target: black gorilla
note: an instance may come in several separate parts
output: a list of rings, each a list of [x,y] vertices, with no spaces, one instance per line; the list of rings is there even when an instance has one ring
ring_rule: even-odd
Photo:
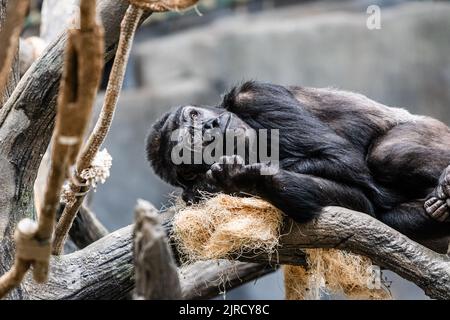
[[[358,94],[333,90],[283,86],[254,82],[247,82],[226,94],[221,104],[214,107],[184,106],[166,114],[154,124],[147,141],[148,159],[157,174],[171,184],[183,188],[183,200],[195,203],[201,191],[253,194],[267,200],[297,221],[302,222],[312,219],[326,206],[335,205],[361,211],[374,216],[390,226],[415,239],[435,239],[450,235],[450,129],[442,123],[429,117],[412,115],[403,109],[387,107]],[[188,128],[189,135],[193,133],[193,121],[200,124],[202,132],[212,129],[222,132],[232,129],[279,129],[279,170],[273,175],[261,175],[261,170],[270,170],[271,163],[250,163],[238,156],[226,156],[212,166],[204,163],[175,165],[171,160],[171,151],[176,142],[171,140],[171,134],[175,129]],[[209,144],[203,143],[202,149]]]

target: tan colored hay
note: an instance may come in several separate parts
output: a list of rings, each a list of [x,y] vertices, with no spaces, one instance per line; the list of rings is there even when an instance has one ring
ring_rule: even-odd
[[[263,200],[252,198],[242,198],[223,195],[218,195],[198,205],[187,207],[178,212],[174,219],[174,228],[173,237],[188,261],[203,260],[225,258],[231,255],[257,251],[271,253],[278,243],[283,216],[279,210]]]
[[[371,285],[374,276],[372,270],[374,266],[369,258],[361,256],[345,251],[333,249],[304,249],[308,257],[308,270],[300,266],[285,266],[284,268],[286,299],[292,300],[315,299],[319,299],[323,293],[338,295],[343,295],[351,299],[390,299],[391,295],[387,288],[381,283],[380,287],[371,289]]]
[[[253,254],[262,253],[273,254],[278,244],[283,220],[282,212],[264,200],[253,198],[241,198],[221,194],[204,201],[197,205],[181,208],[175,216],[173,226],[173,237],[185,259],[188,263],[200,260],[219,259],[245,254]],[[333,249],[305,249],[308,256],[308,269],[296,266],[284,266],[286,299],[319,299],[322,293],[341,294],[354,299],[382,299],[391,298],[387,288],[370,289],[369,284],[373,280],[371,259],[347,252]]]

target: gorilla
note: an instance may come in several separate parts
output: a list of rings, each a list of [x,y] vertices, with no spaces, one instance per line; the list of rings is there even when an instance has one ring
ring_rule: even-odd
[[[189,203],[196,203],[202,196],[202,192],[222,192],[239,195],[253,195],[268,201],[298,222],[306,222],[317,216],[325,206],[340,206],[369,214],[402,233],[416,240],[431,240],[450,236],[450,128],[441,122],[430,117],[414,115],[403,109],[385,106],[362,95],[344,91],[269,84],[251,81],[235,87],[226,94],[218,106],[180,106],[162,116],[153,126],[147,138],[147,157],[156,174],[169,183],[183,189],[182,198]],[[171,152],[180,140],[174,141],[172,133],[184,128],[186,137],[193,141],[194,129],[199,129],[203,133],[213,130],[223,135],[229,130],[241,130],[247,146],[254,137],[245,133],[251,130],[278,130],[278,162],[276,170],[271,162],[257,158],[255,162],[249,163],[248,157],[237,155],[236,148],[212,164],[204,161],[192,163],[174,163]],[[205,139],[200,145],[200,151],[205,149],[214,139]]]

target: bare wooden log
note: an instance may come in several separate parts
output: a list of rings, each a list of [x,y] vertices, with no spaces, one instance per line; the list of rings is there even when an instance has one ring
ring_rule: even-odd
[[[305,224],[298,224],[288,220],[284,229],[285,234],[282,238],[277,255],[240,258],[246,260],[266,261],[273,265],[278,264],[304,265],[304,257],[299,255],[301,248],[321,247],[343,249],[368,256],[376,263],[393,271],[408,280],[415,282],[432,298],[448,299],[450,295],[449,257],[438,254],[418,244],[380,222],[364,214],[341,208],[331,207],[326,209],[316,221]],[[53,260],[53,266],[56,271],[50,281],[50,287],[40,287],[41,292],[27,282],[29,298],[49,298],[53,299],[76,298],[113,298],[125,297],[133,286],[132,273],[133,273],[131,252],[132,236],[132,227],[128,226],[107,236],[81,251]],[[221,273],[220,268],[213,272],[213,265],[217,265],[217,260],[193,269],[192,273],[188,271],[180,272],[183,296],[191,298],[200,297],[211,297],[207,292],[220,292],[217,286],[211,283],[209,288],[190,290],[197,286],[201,288],[200,279],[219,279]],[[77,290],[66,288],[67,284],[74,280],[83,273],[83,279]],[[257,277],[265,267],[261,267],[252,277]],[[112,281],[115,285],[115,290],[111,289]],[[78,270],[75,275],[69,270]],[[192,275],[192,278],[186,276],[186,272]],[[193,282],[195,278],[199,281]]]
[[[184,10],[196,4],[200,0],[129,0],[131,5],[137,8],[148,10],[155,12],[177,11]]]
[[[411,281],[423,289],[429,297],[437,299],[450,299],[450,257],[444,254],[439,254],[415,242],[379,221],[365,214],[338,207],[330,207],[325,209],[316,221],[305,224],[287,224],[285,230],[286,235],[281,238],[281,246],[278,251],[280,257],[291,255],[291,252],[303,248],[334,248],[346,250],[369,257],[376,264],[393,271],[405,279]],[[292,228],[291,232],[287,231]]]
[[[66,255],[52,257],[51,263],[52,269],[48,283],[44,284],[36,284],[28,278],[23,282],[24,291],[20,298],[37,300],[98,299],[122,299],[127,298],[134,287],[134,273],[132,247],[133,239],[132,234],[134,226],[128,226],[112,233],[82,250]],[[223,261],[209,261],[200,263],[196,267],[180,268],[181,290],[185,299],[206,299],[214,296],[225,290],[220,280],[225,274],[229,281],[225,282],[225,289],[229,290],[261,276],[273,270],[265,265],[261,265]]]
[[[290,220],[286,221],[277,254],[267,255],[260,255],[256,257],[246,256],[245,261],[263,261],[272,265],[281,264],[303,265],[304,259],[298,257],[302,248],[336,248],[364,255],[382,267],[392,270],[405,279],[413,282],[423,289],[428,296],[437,299],[450,299],[450,257],[435,252],[415,242],[377,220],[365,214],[338,207],[330,207],[323,210],[322,214],[314,221],[304,224],[295,223]],[[97,290],[96,297],[113,294],[102,289],[102,286],[108,287],[111,283],[106,282],[99,284],[109,277],[103,273],[122,274],[133,273],[132,267],[122,265],[125,251],[131,250],[131,226],[111,234],[76,254],[61,257],[55,264],[66,263],[70,259],[72,264],[79,264],[82,260],[84,264],[79,266],[84,274],[91,274],[93,278],[88,280],[90,288],[84,286],[76,292],[77,298],[92,297],[92,290]],[[121,281],[118,283],[117,292],[124,294],[125,288],[133,287],[132,280],[120,277]],[[63,285],[59,284],[50,290],[53,298],[70,296],[67,290],[57,289]],[[52,283],[67,282],[63,279],[72,276],[61,274],[55,274],[56,278],[52,279]],[[30,291],[35,298],[41,296],[38,291]],[[91,259],[93,255],[99,259],[98,263]],[[99,268],[99,272],[95,275],[95,268]],[[127,262],[131,263],[130,253]],[[118,246],[123,249],[117,251]],[[44,297],[50,297],[48,293]]]
[[[70,238],[76,246],[77,248],[82,249],[107,235],[109,232],[107,228],[99,221],[95,214],[87,205],[85,200],[85,204],[81,206],[79,211],[69,232]],[[171,220],[175,212],[174,208],[170,208],[167,210],[159,213],[160,220],[163,221],[163,227],[167,234],[171,229]],[[170,243],[175,259],[178,265],[178,257],[176,254],[176,248],[173,243]],[[59,210],[61,215],[63,208]]]
[[[108,234],[108,231],[102,223],[98,220],[96,216],[86,205],[82,205],[80,208],[76,218],[73,223],[69,233],[70,238],[76,246],[80,249],[84,248],[89,245],[100,239]]]
[[[83,10],[81,16],[82,26],[81,30],[71,30],[65,54],[65,67],[63,80],[58,101],[58,116],[56,124],[54,141],[52,151],[52,158],[47,185],[47,191],[44,196],[44,201],[39,216],[39,237],[44,238],[50,238],[53,233],[56,211],[59,204],[60,194],[60,189],[66,175],[67,168],[73,164],[78,154],[91,113],[101,75],[103,61],[102,56],[104,50],[103,45],[103,31],[101,27],[93,28],[93,15],[95,15],[95,1],[81,0],[81,6],[89,6],[89,10]],[[58,188],[52,188],[52,178],[55,173],[59,174]],[[61,159],[65,166],[58,168],[54,167],[55,160]]]
[[[132,248],[133,239],[132,234],[133,226],[128,226],[110,234],[82,250],[62,256],[53,256],[51,260],[51,274],[48,282],[42,285],[36,284],[28,278],[24,282],[22,299],[68,300],[89,299],[121,299],[128,298],[134,287],[134,272]]]
[[[180,278],[182,290],[182,295],[184,299],[210,299],[248,282],[270,273],[276,270],[276,266],[271,266],[267,264],[251,263],[223,260],[214,260],[212,261],[203,261],[188,265],[180,268]]]
[[[166,234],[162,227],[161,227],[157,209],[149,203],[140,199],[135,210],[134,245],[134,259],[136,286],[134,294],[134,298],[140,300],[147,300],[158,299],[162,300],[181,299],[181,292],[180,283],[176,266],[170,248],[166,239]]]

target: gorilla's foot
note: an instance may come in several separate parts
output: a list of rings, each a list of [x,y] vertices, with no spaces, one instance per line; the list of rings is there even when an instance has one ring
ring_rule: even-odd
[[[450,220],[450,165],[444,171],[439,180],[438,185],[432,195],[425,201],[424,207],[427,213],[434,219],[440,221],[446,221]]]

